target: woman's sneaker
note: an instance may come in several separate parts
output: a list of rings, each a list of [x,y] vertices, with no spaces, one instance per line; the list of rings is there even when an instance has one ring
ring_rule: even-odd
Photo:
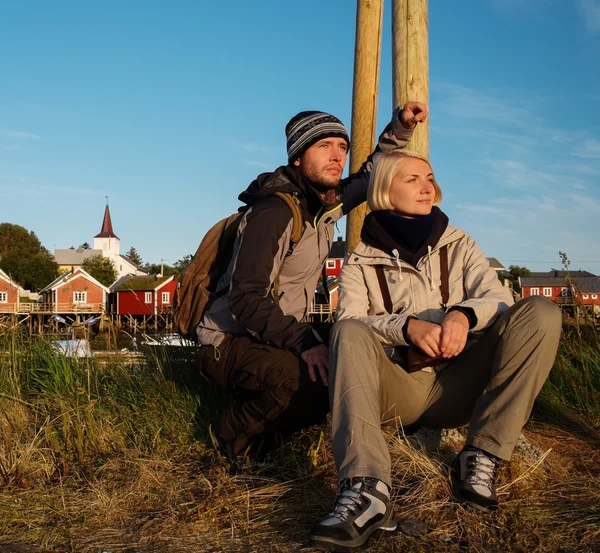
[[[393,510],[388,487],[385,483],[375,478],[358,477],[345,480],[341,483],[339,491],[333,510],[322,520],[312,527],[310,534],[311,545],[322,550],[340,552],[351,551],[364,545],[371,534],[376,530],[395,531],[397,524],[393,517]]]
[[[475,509],[486,512],[495,511],[498,507],[498,500],[495,487],[497,471],[500,463],[499,459],[484,451],[473,447],[466,447],[459,454],[454,462],[454,467],[457,477],[457,483],[454,491],[457,497]]]

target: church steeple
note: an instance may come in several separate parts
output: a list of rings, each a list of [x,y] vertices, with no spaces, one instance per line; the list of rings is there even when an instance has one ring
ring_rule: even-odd
[[[93,238],[118,238],[114,233],[108,203],[105,208],[104,216],[102,226],[100,233]]]

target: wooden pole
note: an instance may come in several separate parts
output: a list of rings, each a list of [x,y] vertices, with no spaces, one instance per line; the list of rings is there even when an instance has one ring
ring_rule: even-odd
[[[357,13],[352,116],[351,135],[350,172],[356,172],[374,148],[376,129],[377,103],[381,46],[383,11],[383,0],[357,0]],[[368,209],[365,202],[350,212],[347,220],[346,239],[348,252],[359,244],[362,225]]]
[[[428,0],[392,0],[393,78],[393,107],[402,106],[408,100],[416,100],[429,104],[428,38]],[[408,147],[429,157],[429,117],[426,122],[418,124]]]

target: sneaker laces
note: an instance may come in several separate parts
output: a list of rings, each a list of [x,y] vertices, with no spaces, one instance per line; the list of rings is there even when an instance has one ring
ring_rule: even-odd
[[[472,486],[478,484],[484,486],[493,492],[495,488],[495,483],[499,462],[494,458],[487,455],[481,451],[471,451],[467,456],[467,471],[466,478]]]
[[[342,521],[346,521],[348,516],[355,514],[356,510],[362,508],[363,503],[366,501],[362,493],[363,489],[366,484],[362,479],[348,479],[342,486],[337,498],[333,509],[329,514],[327,518],[335,517]]]

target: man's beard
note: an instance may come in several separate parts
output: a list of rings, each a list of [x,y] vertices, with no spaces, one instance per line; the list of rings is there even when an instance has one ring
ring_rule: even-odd
[[[308,182],[317,190],[321,193],[326,193],[331,190],[338,188],[341,180],[341,172],[340,177],[334,178],[327,178],[323,176],[317,171],[310,167],[304,171],[304,175]]]
[[[329,180],[326,181],[322,179],[313,180],[309,174],[305,174],[305,178],[310,186],[318,193],[327,208],[331,207],[339,203],[338,193],[339,189],[339,184],[342,178],[338,178],[335,183]]]

